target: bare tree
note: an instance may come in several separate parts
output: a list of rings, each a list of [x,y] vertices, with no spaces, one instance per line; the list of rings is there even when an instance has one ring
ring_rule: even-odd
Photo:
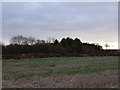
[[[55,39],[56,38],[50,37],[47,39],[47,43],[54,43]]]
[[[42,42],[43,45],[45,42],[45,40],[41,40]]]
[[[22,45],[23,43],[24,37],[21,35],[17,35],[19,36],[15,36],[11,38],[10,42],[11,44],[15,44]]]
[[[42,42],[42,40],[36,39],[35,42],[35,44],[41,44]]]
[[[28,44],[31,45],[35,44],[35,38],[33,37],[29,37],[28,40]]]
[[[105,45],[106,49],[110,46],[106,43]]]
[[[21,35],[17,35],[19,36],[12,37],[10,41],[11,44],[26,45],[31,45],[35,44],[35,38],[33,37],[28,37],[28,38]]]
[[[53,43],[54,43],[56,39],[55,38],[51,38],[52,42]]]
[[[22,45],[28,45],[29,43],[28,42],[28,38],[27,37],[23,37]]]

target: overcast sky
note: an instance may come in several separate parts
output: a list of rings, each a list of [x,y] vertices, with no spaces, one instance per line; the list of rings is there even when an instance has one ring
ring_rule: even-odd
[[[45,39],[45,40],[49,37],[53,37],[58,39],[59,40],[60,40],[65,37],[78,38],[83,42],[95,43],[99,43],[101,45],[105,45],[103,44],[107,43],[111,46],[108,48],[117,48],[118,46],[118,19],[118,3],[112,2],[85,2],[74,2],[76,3],[70,2],[40,2],[36,3],[30,2],[16,2],[18,3],[13,2],[9,2],[9,3],[6,2],[2,4],[2,24],[3,28],[2,33],[2,39],[4,43],[9,43],[10,38],[17,35],[30,36],[32,36],[41,39]]]

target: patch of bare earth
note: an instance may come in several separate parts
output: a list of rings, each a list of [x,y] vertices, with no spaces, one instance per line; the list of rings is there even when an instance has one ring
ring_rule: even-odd
[[[27,78],[23,78],[19,80],[7,81],[3,81],[3,88],[117,88],[118,86],[118,71],[116,70],[108,70],[108,71],[96,73],[87,74],[83,74],[69,75],[65,75],[59,76],[61,75],[56,75],[48,77],[37,77]]]
[[[70,67],[79,66],[84,66],[91,65],[99,63],[103,63],[112,62],[116,62],[118,60],[112,60],[104,61],[100,60],[102,61],[98,61],[90,63],[91,62],[87,63],[88,62],[84,63],[86,62],[82,63],[79,61],[72,61],[74,62],[70,61],[73,62],[71,64],[67,64],[66,66],[66,64],[60,65],[55,66],[54,68],[58,68],[58,69],[66,67]]]

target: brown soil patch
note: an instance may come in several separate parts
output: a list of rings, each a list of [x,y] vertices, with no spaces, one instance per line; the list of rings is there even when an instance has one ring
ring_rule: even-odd
[[[48,77],[42,78],[44,77],[40,77],[24,78],[19,80],[13,81],[3,81],[3,88],[117,88],[118,86],[118,71],[116,70],[108,70],[108,71],[96,73],[87,74],[83,74],[69,75],[65,75],[59,76],[61,75],[56,75]]]
[[[78,64],[70,64],[64,65],[66,64],[62,65],[58,65],[54,67],[60,69],[61,68],[68,67],[81,66],[85,66],[89,65],[84,63],[80,63]]]

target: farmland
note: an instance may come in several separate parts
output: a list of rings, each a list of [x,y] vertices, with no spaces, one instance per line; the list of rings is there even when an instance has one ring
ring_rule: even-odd
[[[55,57],[43,58],[23,59],[7,60],[3,60],[2,65],[3,72],[2,77],[3,81],[3,88],[70,88],[68,87],[73,88],[117,88],[118,86],[118,57],[116,56],[105,56],[99,57],[93,56],[95,57]]]

